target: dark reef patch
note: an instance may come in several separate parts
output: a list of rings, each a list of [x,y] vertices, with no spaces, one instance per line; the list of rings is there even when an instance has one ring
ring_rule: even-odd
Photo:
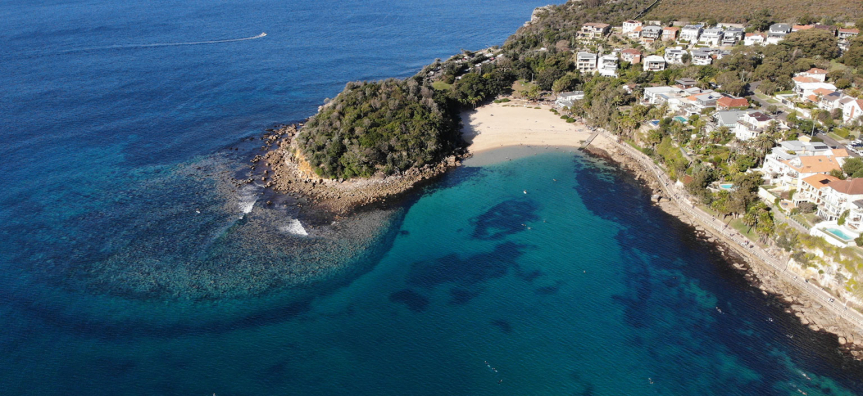
[[[474,291],[458,288],[454,288],[450,290],[451,299],[449,303],[451,305],[462,305],[466,304],[476,297],[481,293],[478,291]]]
[[[509,335],[513,331],[511,323],[505,320],[499,319],[490,322],[491,324],[492,325],[496,327],[504,333]]]
[[[471,255],[463,259],[454,253],[434,260],[416,262],[412,265],[406,281],[411,285],[427,288],[432,288],[443,283],[454,283],[464,287],[474,285],[491,279],[503,277],[508,272],[509,268],[515,266],[517,259],[523,255],[527,246],[510,242],[506,242],[497,245],[493,251]]]
[[[543,271],[537,270],[526,271],[519,266],[516,266],[515,271],[516,276],[525,281],[529,283],[533,282],[536,279],[544,275]]]
[[[541,287],[534,290],[536,294],[543,295],[552,295],[558,293],[560,289],[564,282],[560,281],[559,281],[554,284],[555,285],[549,286]]]
[[[388,299],[392,302],[405,304],[412,312],[421,312],[427,309],[430,302],[428,298],[410,289],[403,289],[390,295]]]
[[[514,234],[524,230],[528,222],[538,220],[536,213],[539,208],[538,204],[533,200],[525,198],[508,200],[496,205],[484,213],[470,220],[471,224],[475,227],[472,237],[476,239],[485,240],[498,240],[503,238],[508,235]]]

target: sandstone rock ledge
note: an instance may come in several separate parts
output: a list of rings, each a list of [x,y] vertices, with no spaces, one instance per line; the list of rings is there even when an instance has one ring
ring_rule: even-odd
[[[387,176],[377,175],[370,178],[360,178],[347,180],[322,178],[313,173],[310,166],[302,157],[299,150],[292,142],[298,131],[298,125],[290,125],[275,129],[271,135],[265,137],[268,147],[273,147],[262,157],[256,157],[253,162],[262,160],[268,169],[261,180],[268,180],[266,186],[279,192],[303,197],[316,207],[337,216],[343,216],[354,210],[370,204],[380,203],[403,194],[421,182],[432,179],[459,165],[469,155],[464,149],[435,164],[428,164],[420,168],[412,168],[400,174]]]
[[[674,201],[664,199],[660,183],[653,174],[625,151],[617,147],[607,150],[590,147],[586,151],[616,163],[646,185],[659,200],[656,205],[664,211],[693,227],[698,237],[711,243],[736,270],[743,271],[748,282],[766,295],[772,295],[775,303],[780,304],[788,314],[792,314],[800,320],[801,324],[816,332],[823,332],[836,336],[837,348],[845,356],[859,362],[863,361],[863,332],[854,324],[832,314],[810,296],[802,292],[795,286],[785,281],[759,259],[725,238],[722,234],[713,232],[711,228],[705,228],[678,208]]]

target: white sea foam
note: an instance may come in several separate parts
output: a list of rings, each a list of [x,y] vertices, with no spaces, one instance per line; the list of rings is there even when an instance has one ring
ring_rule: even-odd
[[[307,236],[308,233],[299,220],[295,219],[291,219],[287,225],[280,226],[279,229],[280,231],[296,235],[303,236]]]
[[[246,214],[251,212],[259,196],[258,192],[261,191],[259,187],[253,184],[249,184],[242,187],[239,192],[238,201],[238,205],[242,213]]]

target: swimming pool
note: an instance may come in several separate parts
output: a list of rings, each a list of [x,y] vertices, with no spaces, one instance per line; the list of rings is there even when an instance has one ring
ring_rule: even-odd
[[[680,116],[675,116],[673,119],[676,121],[680,122],[685,124],[686,123],[688,122],[687,118]]]
[[[719,187],[724,190],[730,190],[733,188],[733,184],[729,183],[724,183],[726,184],[719,184]]]
[[[855,238],[846,234],[841,230],[834,228],[826,228],[823,230],[829,233],[846,242],[850,242],[851,241]]]

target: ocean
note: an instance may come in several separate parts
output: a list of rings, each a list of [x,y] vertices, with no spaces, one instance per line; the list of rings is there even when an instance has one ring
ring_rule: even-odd
[[[0,394],[6,395],[654,395],[863,395],[862,366],[843,360],[834,337],[805,329],[775,298],[761,294],[713,246],[694,237],[692,229],[652,206],[642,185],[603,159],[561,148],[512,148],[512,161],[471,161],[400,201],[331,223],[305,221],[291,198],[269,196],[259,185],[237,186],[233,178],[244,178],[266,127],[303,120],[350,81],[410,76],[435,59],[503,43],[542,3],[513,0],[459,2],[331,1],[106,2],[98,0],[0,3],[2,145],[0,153]]]

